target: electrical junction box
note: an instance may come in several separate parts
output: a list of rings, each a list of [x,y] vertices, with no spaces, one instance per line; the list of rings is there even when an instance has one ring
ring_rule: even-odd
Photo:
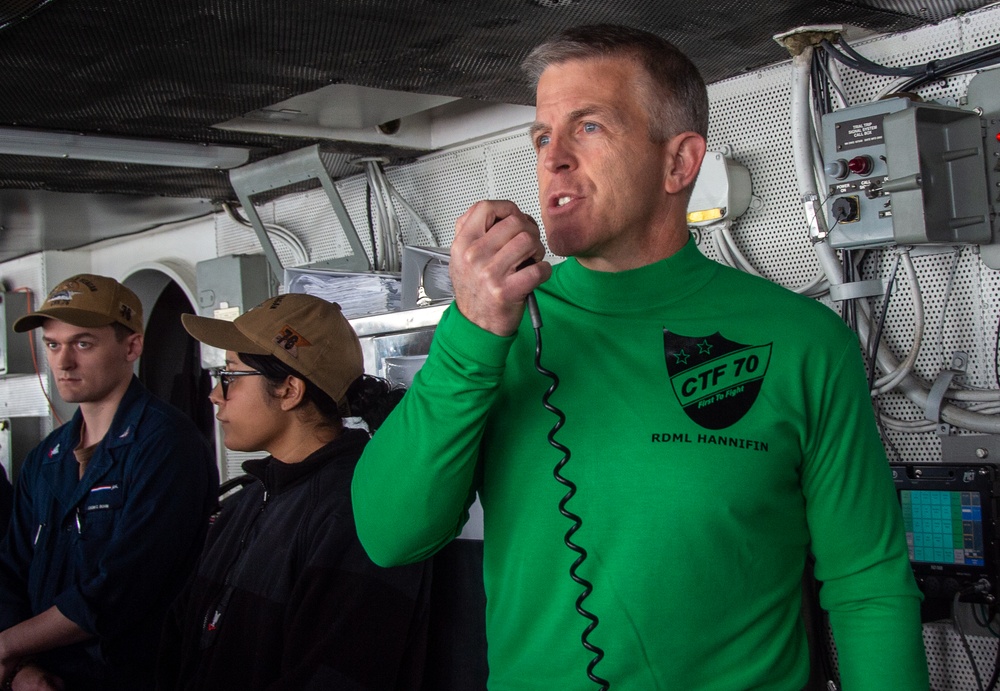
[[[988,195],[991,207],[992,229],[992,244],[981,246],[981,258],[988,267],[995,270],[1000,270],[1000,71],[994,69],[981,72],[970,81],[965,97],[966,107],[980,114],[983,125]]]
[[[199,315],[211,318],[232,320],[269,298],[277,294],[278,288],[265,256],[261,255],[230,255],[200,262],[196,266],[198,310]],[[225,365],[224,352],[201,343],[202,367],[206,369]]]
[[[988,244],[992,241],[982,126],[977,112],[931,103],[917,103],[901,96],[837,111],[823,116],[823,147],[829,241],[835,248],[856,248],[918,244]]]
[[[30,308],[28,294],[20,292],[6,292],[0,291],[0,375],[9,374],[35,374],[35,368],[32,357],[31,340],[28,333],[16,333],[12,330],[12,326],[15,321],[29,312]]]

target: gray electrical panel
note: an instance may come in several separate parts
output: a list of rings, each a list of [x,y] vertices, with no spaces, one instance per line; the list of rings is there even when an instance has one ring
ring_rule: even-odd
[[[207,317],[232,320],[277,293],[278,286],[264,255],[229,255],[197,263],[196,271],[199,315]],[[223,358],[218,350],[202,345],[202,366],[207,368],[224,365]]]
[[[28,333],[16,333],[12,331],[11,326],[20,317],[28,313],[29,309],[27,294],[15,292],[0,292],[0,375],[9,374],[33,374],[35,370],[32,357],[31,342]]]
[[[981,247],[981,256],[985,264],[994,270],[1000,270],[1000,70],[988,70],[975,76],[968,85],[966,97],[968,108],[974,109],[981,114],[984,131],[984,142],[986,153],[987,186],[989,199],[992,208],[993,234],[992,244]]]
[[[824,173],[828,198],[823,207],[827,209],[830,245],[839,248],[874,247],[896,244],[982,244],[992,242],[982,125],[977,112],[898,97],[837,111],[823,116]]]
[[[0,418],[0,463],[4,468],[9,479],[14,482],[22,464],[28,453],[43,440],[43,419],[36,417],[25,417],[15,418]]]

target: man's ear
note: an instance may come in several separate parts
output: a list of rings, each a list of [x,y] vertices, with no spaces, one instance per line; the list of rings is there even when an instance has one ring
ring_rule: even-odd
[[[707,147],[706,140],[698,133],[691,131],[686,131],[672,137],[666,144],[664,154],[667,158],[665,167],[664,188],[668,193],[677,194],[693,185],[701,166]]]
[[[306,389],[305,381],[297,377],[290,375],[286,377],[281,387],[277,389],[276,394],[280,400],[281,410],[292,410],[299,406],[304,400]]]
[[[144,338],[142,334],[136,333],[132,333],[125,337],[126,353],[126,360],[131,363],[139,359],[143,351],[144,343]]]

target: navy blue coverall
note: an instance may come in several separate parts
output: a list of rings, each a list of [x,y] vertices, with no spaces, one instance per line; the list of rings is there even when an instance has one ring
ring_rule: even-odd
[[[0,546],[0,631],[56,606],[60,613],[96,637],[90,641],[55,650],[37,657],[39,664],[62,677],[70,689],[142,689],[151,687],[155,657],[165,613],[196,563],[207,530],[209,514],[217,506],[218,471],[207,445],[193,423],[176,409],[157,399],[134,376],[108,431],[92,457],[81,480],[73,451],[80,439],[82,418],[79,410],[71,421],[52,432],[26,459],[18,476],[11,527]]]

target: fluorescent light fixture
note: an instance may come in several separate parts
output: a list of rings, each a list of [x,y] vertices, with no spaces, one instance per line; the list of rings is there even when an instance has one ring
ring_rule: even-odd
[[[536,116],[534,107],[480,102],[439,95],[419,94],[334,83],[213,126],[220,129],[238,132],[260,133],[274,136],[343,142],[356,142],[422,150],[435,150],[531,124]]]
[[[245,164],[249,158],[249,150],[243,148],[222,146],[77,134],[4,127],[0,127],[0,154],[141,164],[184,168],[229,169]]]

